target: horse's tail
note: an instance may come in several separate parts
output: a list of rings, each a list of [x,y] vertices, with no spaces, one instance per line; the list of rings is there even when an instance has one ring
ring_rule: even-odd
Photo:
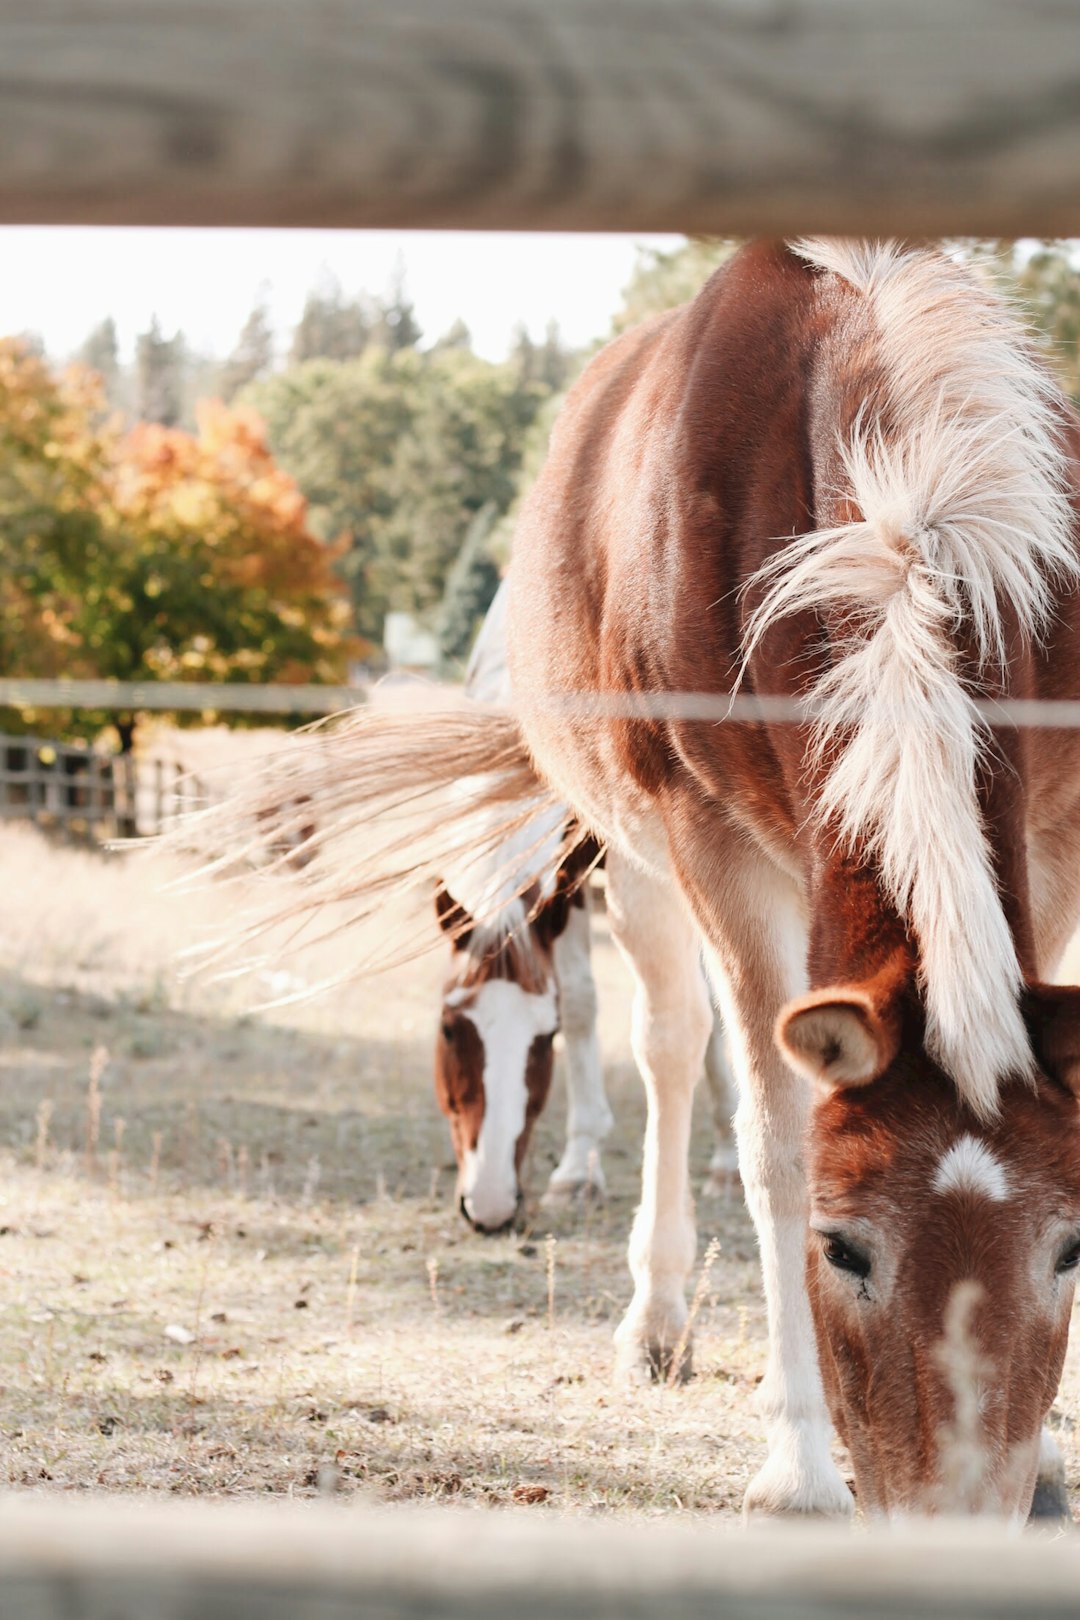
[[[502,710],[466,704],[433,712],[356,711],[295,735],[231,782],[219,799],[184,819],[160,841],[166,852],[193,860],[199,880],[214,878],[235,884],[242,903],[206,956],[212,962],[245,968],[263,967],[296,942],[307,948],[369,919],[393,901],[394,920],[376,944],[353,954],[334,979],[411,960],[438,942],[431,909],[438,884],[447,871],[479,863],[502,880],[488,885],[492,908],[535,883],[539,854],[531,848],[526,830],[535,822],[545,864],[552,858],[551,829],[559,801],[537,774],[514,716]],[[568,823],[555,857],[562,859],[585,834]]]

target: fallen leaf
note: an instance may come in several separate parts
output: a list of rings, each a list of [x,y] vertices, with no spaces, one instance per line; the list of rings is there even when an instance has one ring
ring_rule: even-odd
[[[511,1493],[514,1503],[530,1505],[542,1503],[548,1499],[550,1492],[547,1486],[537,1483],[530,1483],[517,1485]]]

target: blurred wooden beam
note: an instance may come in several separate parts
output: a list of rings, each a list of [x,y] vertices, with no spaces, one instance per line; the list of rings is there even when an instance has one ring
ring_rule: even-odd
[[[1019,1536],[992,1522],[967,1520],[871,1529],[862,1534],[828,1524],[764,1526],[750,1531],[657,1520],[646,1525],[563,1518],[542,1508],[527,1513],[430,1509],[377,1510],[327,1502],[292,1506],[26,1495],[6,1495],[0,1507],[0,1615],[17,1620],[443,1620],[719,1620],[1073,1620],[1080,1588],[1080,1545],[1075,1537]]]
[[[5,0],[0,12],[0,222],[679,231],[722,234],[821,232],[1019,235],[1080,233],[1078,192],[1080,15],[1066,0],[583,0]]]

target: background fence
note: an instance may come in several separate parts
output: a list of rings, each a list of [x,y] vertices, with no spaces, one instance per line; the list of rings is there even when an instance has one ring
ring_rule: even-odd
[[[43,828],[81,839],[97,841],[161,833],[184,813],[206,803],[207,788],[201,779],[171,758],[105,754],[87,748],[30,735],[11,736],[0,734],[0,820],[27,820]]]

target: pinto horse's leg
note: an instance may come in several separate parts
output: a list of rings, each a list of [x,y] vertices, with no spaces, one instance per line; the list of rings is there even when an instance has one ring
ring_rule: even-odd
[[[809,1087],[782,1062],[773,1035],[778,1010],[805,986],[805,924],[794,882],[737,834],[726,839],[713,822],[707,845],[691,824],[688,838],[675,837],[680,876],[709,940],[709,953],[740,1086],[735,1122],[740,1173],[759,1241],[769,1325],[769,1352],[758,1400],[768,1439],[768,1458],[748,1488],[745,1514],[851,1513],[853,1499],[831,1456],[832,1427],[825,1403],[805,1278],[808,1201],[803,1158],[803,1138],[809,1104]]]
[[[695,1257],[696,1239],[688,1167],[693,1091],[702,1068],[711,1022],[709,1001],[699,961],[700,938],[674,883],[645,874],[612,852],[608,862],[608,916],[615,939],[635,978],[632,1038],[634,1054],[646,1088],[648,1110],[643,1157],[642,1193],[629,1244],[629,1262],[634,1284],[633,1300],[615,1335],[619,1372],[625,1376],[667,1376],[688,1322],[685,1285]],[[687,1376],[690,1360],[688,1343],[677,1373]]]
[[[737,1089],[728,1056],[726,1038],[722,1021],[718,1012],[714,1014],[712,1031],[707,1045],[704,1070],[709,1111],[714,1131],[714,1148],[707,1176],[702,1188],[702,1195],[706,1197],[723,1198],[729,1195],[738,1182],[738,1158],[733,1129],[733,1119],[737,1104]]]
[[[567,1139],[563,1155],[550,1180],[544,1202],[559,1202],[582,1193],[604,1194],[605,1184],[599,1149],[613,1122],[605,1088],[597,1030],[597,1000],[591,960],[589,892],[584,884],[573,898],[566,927],[556,940],[553,951],[567,1072]]]

